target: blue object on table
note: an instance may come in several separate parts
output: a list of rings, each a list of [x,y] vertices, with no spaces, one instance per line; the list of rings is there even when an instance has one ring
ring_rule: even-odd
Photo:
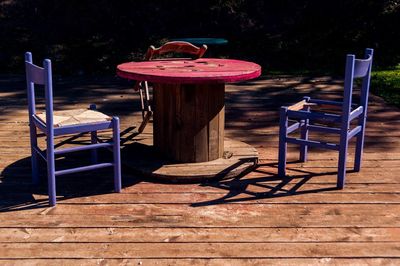
[[[191,43],[195,45],[204,45],[202,44],[209,45],[226,45],[228,42],[228,40],[221,38],[173,38],[175,39],[171,39],[171,41],[183,41]]]
[[[311,99],[310,97],[304,97],[304,100],[288,107],[281,107],[280,112],[279,153],[279,158],[278,175],[282,177],[286,175],[286,163],[287,143],[291,143],[300,145],[300,161],[305,162],[307,159],[307,150],[308,146],[335,150],[339,152],[337,186],[340,190],[344,187],[346,171],[346,160],[349,141],[351,138],[356,137],[356,147],[354,165],[354,171],[360,171],[364,140],[364,136],[367,112],[369,90],[373,53],[373,49],[366,49],[364,59],[357,59],[351,54],[347,55],[344,88],[344,96],[342,102],[326,100]],[[308,139],[308,132],[313,131],[331,134],[337,134],[341,137],[339,144]],[[358,103],[352,103],[353,81],[356,78],[361,78],[362,83],[360,99]],[[322,110],[319,112],[309,110],[314,105],[336,106],[342,110],[339,114],[331,113]],[[312,124],[310,122],[315,120],[322,122],[330,122],[338,124],[335,127]],[[288,134],[297,130],[300,129],[300,137],[289,137]],[[356,125],[351,128],[351,121],[357,119]],[[289,125],[289,119],[297,121],[293,124]]]

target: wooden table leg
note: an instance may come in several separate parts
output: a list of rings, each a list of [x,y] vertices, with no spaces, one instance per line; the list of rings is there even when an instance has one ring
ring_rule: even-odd
[[[180,162],[202,162],[214,160],[222,157],[224,150],[224,98],[225,84],[154,84],[154,114],[153,118],[154,124],[154,146],[160,151],[170,158]]]

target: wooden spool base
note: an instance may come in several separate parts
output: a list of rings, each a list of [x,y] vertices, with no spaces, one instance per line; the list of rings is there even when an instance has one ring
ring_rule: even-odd
[[[163,181],[177,183],[186,183],[199,182],[210,179],[224,179],[236,177],[252,169],[256,164],[258,160],[258,153],[255,148],[243,142],[225,138],[224,145],[225,149],[224,158],[220,158],[212,161],[196,163],[177,163],[167,159],[160,157],[159,153],[153,147],[152,135],[148,134],[141,134],[136,137],[135,141],[129,144],[125,144],[121,151],[122,155],[122,163],[130,169],[146,177]]]
[[[161,152],[173,160],[184,163],[205,162],[214,160],[222,157],[224,150],[224,84],[217,83],[215,84],[154,84],[153,96],[154,102],[153,129],[154,135],[154,146]]]

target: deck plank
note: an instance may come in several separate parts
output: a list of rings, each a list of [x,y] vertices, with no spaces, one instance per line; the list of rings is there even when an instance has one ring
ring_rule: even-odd
[[[360,243],[342,243],[297,243],[192,243],[189,245],[185,243],[83,243],[0,243],[0,247],[4,258],[67,258],[71,257],[78,258],[166,258],[172,257],[179,258],[278,258],[286,257],[305,258],[337,257],[342,258],[361,257],[400,258],[400,251],[396,243],[382,243],[378,242]]]
[[[21,265],[25,266],[38,265],[80,265],[84,266],[89,265],[172,265],[184,266],[188,265],[199,266],[199,265],[206,266],[245,265],[252,265],[261,266],[266,265],[289,266],[330,265],[339,265],[337,266],[348,265],[356,266],[361,265],[385,265],[390,266],[398,265],[400,259],[396,258],[348,258],[346,259],[330,258],[310,259],[306,258],[296,258],[256,259],[251,259],[247,258],[243,259],[218,259],[214,258],[196,259],[191,258],[187,259],[177,259],[173,258],[163,259],[148,259],[144,258],[134,259],[59,259],[50,258],[52,259],[19,259],[17,264],[16,260],[8,259],[0,259],[1,265]]]
[[[0,110],[4,113],[0,118],[0,265],[91,265],[95,264],[108,265],[132,264],[137,265],[368,265],[399,265],[400,258],[400,109],[385,104],[379,97],[371,95],[362,170],[358,173],[351,172],[354,151],[351,144],[345,190],[335,190],[337,158],[336,152],[311,149],[308,163],[297,163],[298,150],[290,145],[289,150],[288,179],[277,179],[278,110],[280,105],[289,105],[300,100],[305,93],[334,100],[341,94],[340,81],[325,77],[310,79],[302,77],[263,78],[243,85],[226,85],[226,136],[251,144],[259,151],[260,164],[254,171],[242,177],[231,180],[211,181],[201,184],[161,184],[123,169],[123,191],[119,194],[112,193],[112,172],[84,173],[57,178],[58,204],[56,208],[48,208],[46,182],[37,186],[30,185],[29,138],[26,106],[24,78],[17,77],[3,84],[0,90]],[[125,82],[106,77],[83,85],[87,90],[78,89],[73,79],[64,81],[56,95],[55,107],[86,108],[95,99],[99,100],[98,109],[107,114],[117,114],[121,119],[122,141],[135,139],[135,125],[140,124],[139,98]],[[139,137],[151,138],[151,122]],[[65,166],[78,162],[73,159],[59,164]],[[79,141],[88,142],[88,136],[84,136]],[[101,133],[101,137],[108,137],[109,133]],[[335,137],[326,137],[333,142]],[[74,99],[77,91],[79,100]]]

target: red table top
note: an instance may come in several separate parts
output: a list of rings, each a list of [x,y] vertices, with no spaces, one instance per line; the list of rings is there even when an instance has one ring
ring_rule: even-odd
[[[257,64],[250,62],[237,60],[227,59],[201,58],[202,59],[190,60],[158,60],[139,62],[130,62],[121,64],[117,66],[117,75],[121,77],[134,80],[154,82],[155,83],[217,83],[236,82],[251,79],[260,76],[261,72],[261,67]]]

